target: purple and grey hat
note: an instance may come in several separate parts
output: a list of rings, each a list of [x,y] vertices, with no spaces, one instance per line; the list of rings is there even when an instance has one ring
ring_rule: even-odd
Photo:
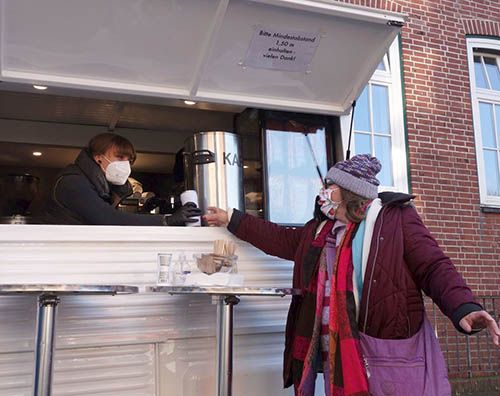
[[[352,157],[351,159],[338,162],[329,170],[326,176],[326,180],[328,184],[335,184],[360,196],[370,199],[376,198],[378,194],[378,187],[380,183],[376,176],[381,171],[381,163],[377,158],[367,154],[360,154]]]

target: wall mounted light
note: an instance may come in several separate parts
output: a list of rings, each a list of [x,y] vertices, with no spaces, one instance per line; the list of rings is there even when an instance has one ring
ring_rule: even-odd
[[[38,90],[46,90],[47,88],[47,86],[39,85],[33,85],[34,88]]]
[[[196,102],[188,100],[184,100],[184,103],[187,105],[195,105],[196,103]]]
[[[42,152],[36,151],[32,153],[34,157],[35,156],[37,157],[42,156]]]

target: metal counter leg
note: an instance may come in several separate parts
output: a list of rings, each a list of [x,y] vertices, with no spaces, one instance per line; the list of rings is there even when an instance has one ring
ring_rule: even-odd
[[[232,396],[233,344],[233,307],[240,301],[238,297],[234,296],[221,296],[218,301],[217,310],[217,381],[216,396]]]
[[[34,379],[34,388],[33,392],[34,396],[50,396],[52,393],[52,378],[53,358],[55,327],[55,323],[57,308],[59,301],[58,297],[53,295],[40,295],[38,299],[38,309],[36,329],[35,354]]]

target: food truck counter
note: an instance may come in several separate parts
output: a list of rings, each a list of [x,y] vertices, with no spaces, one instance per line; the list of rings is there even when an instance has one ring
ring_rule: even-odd
[[[161,395],[190,395],[211,394],[215,386],[215,349],[216,307],[208,296],[141,293],[134,295],[112,296],[62,296],[57,319],[54,385],[54,394],[80,394]],[[214,240],[230,239],[237,244],[238,272],[245,277],[245,286],[291,287],[292,263],[266,255],[244,242],[237,240],[224,228],[192,227],[117,227],[22,225],[0,225],[2,259],[0,263],[1,283],[118,284],[139,286],[140,292],[157,283],[157,253],[173,253],[173,260],[184,253],[189,259],[194,254],[211,252]],[[291,394],[282,389],[281,373],[285,320],[290,298],[244,297],[234,311],[234,394],[243,395],[251,389],[253,394]],[[32,383],[36,296],[0,296],[0,314],[3,324],[0,329],[0,368],[0,395],[30,394]]]

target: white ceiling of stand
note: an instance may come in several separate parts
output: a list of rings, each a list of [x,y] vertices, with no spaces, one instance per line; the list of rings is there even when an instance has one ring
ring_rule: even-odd
[[[106,126],[112,130],[116,128],[123,128],[164,131],[169,132],[194,132],[208,130],[232,130],[234,113],[225,111],[201,110],[199,105],[178,107],[130,102],[124,102],[113,100],[57,95],[53,95],[53,90],[49,89],[40,93],[32,88],[30,92],[18,92],[2,90],[4,82],[0,86],[0,119],[48,122],[85,125]],[[243,110],[236,107],[232,110]]]
[[[100,132],[97,128],[93,134],[106,131],[112,126],[117,128],[112,131],[130,137],[139,151],[133,170],[144,172],[169,173],[173,168],[175,152],[179,149],[183,139],[195,132],[206,130],[232,130],[234,114],[227,108],[222,111],[201,110],[199,104],[194,107],[187,106],[179,107],[128,102],[91,98],[55,95],[50,94],[52,89],[40,93],[26,92],[15,92],[0,89],[0,166],[61,168],[74,161],[80,150],[76,140],[60,141],[55,145],[54,139],[48,140],[44,134],[46,123],[67,124],[65,131],[74,133],[79,125],[88,126],[105,127]],[[38,144],[8,142],[13,139],[7,125],[1,124],[2,120],[37,122],[36,127],[40,138]],[[144,142],[139,138],[146,136],[148,132],[154,134],[151,138],[156,144],[154,152],[144,147]],[[168,147],[159,140],[155,131],[161,134],[168,132]],[[43,152],[42,157],[35,157],[31,154],[35,151]],[[91,136],[87,136],[80,144],[84,145]],[[240,110],[234,105],[233,110]]]
[[[5,83],[25,85],[39,83],[74,93],[80,91],[104,93],[108,100],[114,94],[151,103],[165,104],[165,99],[191,99],[204,102],[328,114],[344,113],[361,90],[399,30],[388,21],[400,23],[405,19],[400,15],[328,1],[281,0],[56,0],[1,0],[0,51],[0,75]],[[257,25],[272,29],[320,32],[321,38],[307,73],[245,67],[241,65]]]
[[[27,169],[40,167],[62,169],[67,165],[74,162],[81,149],[79,148],[45,146],[38,144],[21,144],[0,142],[0,166],[15,168],[16,169],[23,168]],[[141,172],[164,173],[171,173],[174,166],[174,156],[166,154],[142,153],[138,153],[136,161],[133,166],[133,171]],[[42,156],[38,157],[31,155],[35,151],[42,151]]]

